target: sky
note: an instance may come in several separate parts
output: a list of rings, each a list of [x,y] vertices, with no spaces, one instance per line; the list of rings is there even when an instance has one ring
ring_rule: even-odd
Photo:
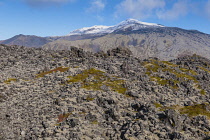
[[[60,36],[65,35],[74,30],[84,27],[89,27],[95,25],[106,25],[108,26],[115,25],[124,20],[131,18],[136,19],[140,21],[152,23],[156,23],[171,27],[178,27],[188,29],[198,30],[205,33],[210,34],[210,0],[0,0],[0,40],[4,40],[19,34],[30,35],[35,35],[44,37],[47,36]]]

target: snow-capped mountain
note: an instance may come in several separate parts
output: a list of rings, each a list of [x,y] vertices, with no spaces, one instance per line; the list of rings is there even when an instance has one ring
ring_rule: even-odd
[[[135,19],[130,19],[123,21],[120,23],[116,25],[112,26],[104,26],[100,25],[98,26],[86,27],[79,29],[73,31],[68,34],[68,36],[75,35],[92,34],[106,34],[111,33],[113,32],[122,30],[123,31],[128,30],[132,31],[137,30],[144,28],[152,28],[165,27],[163,26],[158,24],[152,23],[148,23],[139,21]]]
[[[210,59],[210,35],[198,31],[192,30],[187,30],[175,27],[166,27],[158,24],[141,22],[137,20],[133,19],[128,19],[116,25],[112,26],[96,26],[83,28],[73,31],[69,35],[50,37],[42,37],[23,35],[19,35],[3,41],[1,42],[2,44],[17,45],[31,47],[41,47],[45,49],[50,49],[67,50],[71,48],[70,46],[73,46],[84,49],[86,51],[98,52],[99,51],[107,52],[107,51],[117,47],[125,47],[129,48],[132,52],[134,56],[138,57],[143,59],[151,57],[156,57],[164,60],[168,60],[173,59],[178,57],[195,53]]]
[[[90,34],[97,34],[106,33],[110,33],[108,32],[109,30],[108,29],[113,26],[103,26],[101,25],[97,26],[98,25],[90,27],[86,27],[79,29],[75,30],[71,32],[69,32],[71,33],[67,35],[75,35]]]

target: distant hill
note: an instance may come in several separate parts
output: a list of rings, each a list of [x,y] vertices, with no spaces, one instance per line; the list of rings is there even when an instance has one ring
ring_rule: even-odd
[[[48,43],[52,41],[53,40],[44,37],[40,37],[33,35],[25,35],[19,34],[21,35],[17,35],[9,39],[5,40],[0,43],[10,45],[16,45],[30,47],[39,47],[43,46],[43,45]]]

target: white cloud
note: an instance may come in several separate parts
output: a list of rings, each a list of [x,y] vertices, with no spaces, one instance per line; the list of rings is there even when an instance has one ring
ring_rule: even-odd
[[[61,4],[74,1],[76,0],[22,0],[25,2],[29,5],[34,7],[41,6],[47,6]]]
[[[196,13],[196,9],[201,6],[200,5],[198,6],[195,1],[191,0],[123,0],[122,2],[117,5],[115,15],[117,17],[123,16],[125,17],[141,19],[152,18],[150,17],[155,18],[167,20],[174,20],[179,18],[185,16],[190,13]],[[206,9],[206,11],[210,18],[210,0],[208,0],[208,5]],[[200,4],[202,4],[202,2],[197,2]]]
[[[187,14],[189,11],[190,4],[185,0],[180,0],[175,3],[174,4],[172,8],[167,10],[163,10],[158,12],[157,13],[159,19],[171,20],[178,19],[179,17],[187,15]]]
[[[124,0],[117,6],[117,10],[115,14],[117,16],[126,16],[139,19],[146,18],[147,18],[155,14],[157,10],[161,9],[165,7],[165,1],[163,0]]]
[[[103,10],[104,10],[105,6],[106,6],[104,1],[102,0],[94,0],[91,2],[91,6],[87,9],[87,12],[99,12]]]
[[[101,22],[104,21],[104,17],[100,15],[102,11],[103,11],[106,6],[106,4],[105,0],[92,0],[90,3],[89,9],[88,7],[86,10],[86,12],[89,14],[95,13],[93,14],[95,18],[95,19]]]

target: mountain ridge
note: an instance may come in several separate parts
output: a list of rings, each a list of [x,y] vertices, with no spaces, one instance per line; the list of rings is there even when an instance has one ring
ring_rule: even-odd
[[[136,30],[143,28],[149,28],[166,27],[158,24],[153,23],[149,23],[143,22],[133,19],[128,19],[124,21],[123,21],[116,25],[112,26],[97,25],[90,27],[86,27],[79,29],[75,30],[71,32],[66,36],[74,35],[91,34],[106,34],[111,33],[117,30],[126,30],[128,28],[132,28],[133,31]]]
[[[168,27],[158,24],[141,22],[137,20],[133,19],[128,19],[116,25],[112,26],[97,26],[87,27],[75,30],[71,32],[68,35],[51,37],[24,36],[17,36],[7,40],[3,41],[2,44],[17,45],[25,46],[30,47],[41,47],[45,49],[56,49],[63,50],[68,49],[72,46],[78,47],[88,51],[96,52],[101,51],[106,51],[120,46],[125,47],[130,49],[136,57],[142,58],[157,57],[161,59],[167,60],[174,59],[181,55],[184,55],[189,53],[192,54],[196,53],[196,54],[210,58],[210,35],[194,30],[187,30],[175,27]]]
[[[178,28],[170,27],[164,27],[160,28],[141,29],[135,31],[129,30],[125,30],[127,31],[120,30],[113,33],[91,39],[76,40],[72,41],[58,40],[44,45],[43,48],[48,49],[67,49],[71,46],[75,46],[83,49],[89,51],[97,52],[98,51],[106,51],[120,46],[129,48],[133,53],[137,57],[144,59],[144,58],[155,57],[166,60],[174,59],[181,55],[184,55],[190,53],[191,55],[195,53],[199,55],[206,56],[204,57],[210,58],[210,35],[198,31],[190,30],[186,30]]]

